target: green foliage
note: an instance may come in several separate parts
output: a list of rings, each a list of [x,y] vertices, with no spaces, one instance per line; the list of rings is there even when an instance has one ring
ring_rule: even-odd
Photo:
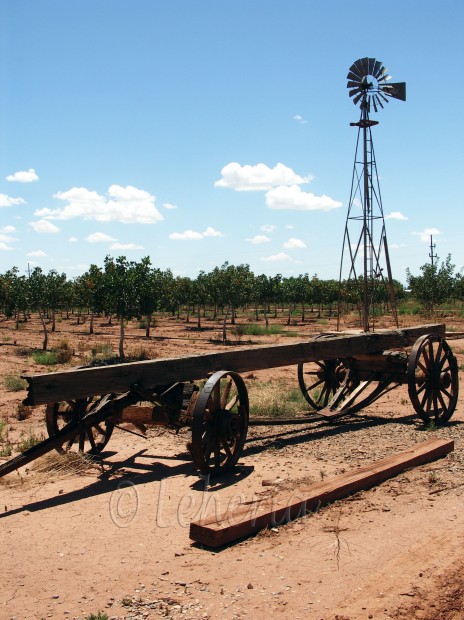
[[[0,442],[2,442],[5,440],[7,431],[7,422],[5,419],[1,418],[0,419]]]
[[[35,351],[32,356],[34,362],[41,365],[52,366],[57,364],[57,354],[53,351]]]
[[[7,442],[1,445],[0,446],[0,457],[8,457],[12,455],[12,447],[11,443]]]
[[[27,380],[23,379],[18,375],[7,375],[3,377],[3,382],[4,386],[7,391],[12,391],[14,392],[23,390],[27,388]]]
[[[101,611],[99,611],[95,614],[92,613],[87,616],[86,620],[109,620],[109,616],[105,613]]]
[[[31,429],[26,435],[23,434],[20,441],[18,445],[18,451],[22,452],[34,446],[45,439],[45,436],[42,432],[40,435],[36,435]]]
[[[284,331],[282,325],[270,325],[267,327],[255,324],[240,324],[236,325],[233,331],[236,335],[241,336],[245,335],[249,336],[253,335],[256,336],[273,335],[280,334]]]
[[[407,271],[407,277],[408,285],[414,298],[417,299],[426,311],[433,311],[434,307],[445,302],[453,293],[454,283],[453,274],[455,267],[451,262],[451,257],[449,254],[446,261],[438,265],[438,261],[434,264],[425,264],[420,267],[422,275],[418,276],[413,276],[408,268]]]
[[[284,382],[280,381],[258,382],[248,383],[250,403],[250,416],[263,417],[288,417],[297,416],[308,409],[308,405],[301,392],[298,388],[291,388]]]

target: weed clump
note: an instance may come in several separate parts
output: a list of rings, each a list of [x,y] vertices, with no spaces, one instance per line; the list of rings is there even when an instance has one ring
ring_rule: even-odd
[[[9,374],[3,377],[3,383],[6,390],[9,391],[14,392],[23,390],[27,388],[27,381],[23,379],[18,375]]]

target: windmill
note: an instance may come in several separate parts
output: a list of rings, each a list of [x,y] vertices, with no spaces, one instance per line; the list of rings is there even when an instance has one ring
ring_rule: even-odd
[[[384,217],[371,128],[379,123],[369,118],[372,110],[377,113],[392,98],[406,101],[406,83],[389,83],[391,77],[382,63],[373,58],[364,58],[356,61],[350,68],[347,76],[349,92],[354,104],[360,107],[360,120],[349,125],[358,127],[358,132],[349,203],[343,242],[340,270],[340,291],[342,291],[343,264],[345,253],[349,258],[349,265],[347,282],[353,285],[353,289],[361,301],[362,325],[364,331],[374,330],[375,302],[381,297],[380,293],[381,289],[387,292],[394,320],[398,323]],[[338,330],[340,323],[342,297],[340,293],[338,307]]]

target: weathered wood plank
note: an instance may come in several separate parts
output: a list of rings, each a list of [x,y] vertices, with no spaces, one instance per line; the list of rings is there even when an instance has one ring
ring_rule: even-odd
[[[301,343],[241,348],[237,348],[229,351],[176,358],[169,358],[87,369],[80,369],[50,374],[24,376],[29,385],[29,393],[23,404],[35,405],[109,393],[121,393],[129,390],[131,385],[138,383],[147,388],[154,386],[205,378],[208,373],[221,370],[244,372],[297,364],[301,362],[352,356],[358,354],[375,353],[387,349],[412,345],[419,336],[428,333],[445,334],[444,324],[432,324],[397,330],[380,330],[374,333],[346,334],[321,334]]]
[[[385,458],[351,472],[346,473],[289,494],[279,494],[272,498],[250,503],[232,511],[191,523],[190,528],[190,539],[209,547],[219,547],[257,532],[267,527],[273,527],[317,510],[322,506],[362,490],[366,490],[396,475],[409,468],[423,464],[445,456],[455,449],[453,440],[432,439],[418,444],[407,450]]]

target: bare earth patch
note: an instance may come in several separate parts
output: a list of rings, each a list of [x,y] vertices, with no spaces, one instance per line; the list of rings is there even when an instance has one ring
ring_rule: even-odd
[[[426,430],[414,414],[405,387],[399,387],[353,418],[335,423],[313,422],[303,426],[251,427],[245,449],[236,472],[213,482],[209,488],[194,470],[186,448],[190,433],[151,428],[146,439],[115,430],[100,463],[51,455],[0,480],[0,619],[85,618],[100,610],[115,619],[176,618],[229,618],[356,619],[411,618],[456,620],[463,617],[464,465],[462,434],[464,419],[462,397],[448,427]],[[455,452],[444,459],[408,471],[375,488],[331,505],[316,513],[214,552],[191,543],[188,536],[190,520],[275,492],[275,487],[263,486],[263,480],[283,480],[281,487],[289,490],[361,466],[435,436],[455,439]],[[128,327],[127,354],[146,349],[151,357],[167,357],[226,349],[216,343],[222,325],[208,321],[201,332],[185,322],[161,318],[149,342],[134,325]],[[0,322],[0,376],[49,371],[33,362],[29,353],[42,343],[37,322],[15,332],[9,321]],[[0,381],[0,418],[6,422],[4,431],[13,445],[32,434],[45,433],[44,407],[23,411],[20,405],[26,391],[7,391]],[[106,343],[116,352],[117,328],[97,324],[93,338],[73,318],[59,322],[59,332],[51,336],[51,346],[66,337],[74,354],[71,361],[60,369],[86,364],[94,343]],[[258,344],[292,342],[335,326],[314,321],[288,328],[299,335],[251,337]],[[247,385],[276,380],[290,387],[297,387],[296,366],[245,375]],[[461,366],[464,361],[464,339],[449,340]],[[458,330],[463,326],[454,320],[451,325]]]

